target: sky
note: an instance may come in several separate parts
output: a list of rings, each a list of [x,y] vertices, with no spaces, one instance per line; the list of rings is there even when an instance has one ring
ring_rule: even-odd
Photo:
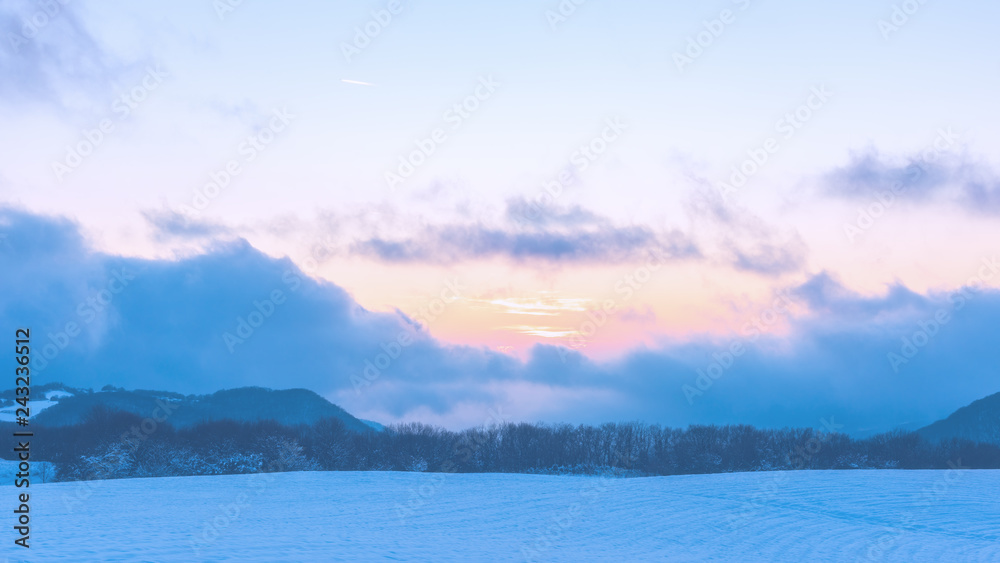
[[[319,2],[37,2],[13,0],[0,6],[0,320],[6,330],[29,325],[42,337],[42,380],[205,393],[234,386],[309,387],[361,417],[387,422],[420,421],[456,428],[481,424],[500,409],[512,420],[586,422],[637,420],[674,425],[741,422],[770,426],[816,426],[833,416],[855,434],[921,426],[996,391],[1000,174],[999,51],[993,27],[1000,6],[981,0],[800,4],[789,0],[690,3],[573,1],[323,3]]]

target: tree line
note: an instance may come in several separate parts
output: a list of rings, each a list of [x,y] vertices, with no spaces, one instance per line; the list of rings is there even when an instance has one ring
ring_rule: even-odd
[[[683,429],[640,423],[607,423],[599,426],[556,424],[506,423],[454,432],[418,423],[391,426],[379,431],[355,432],[333,417],[308,425],[287,426],[272,421],[238,422],[230,420],[210,421],[177,430],[164,422],[150,432],[141,431],[143,419],[135,414],[96,407],[79,425],[35,428],[36,458],[54,463],[57,480],[65,481],[141,477],[233,474],[281,471],[337,470],[376,471],[490,472],[640,476],[804,469],[909,469],[1000,468],[1000,446],[960,440],[931,443],[915,434],[897,431],[862,439],[810,429],[760,429],[747,425],[693,426]]]

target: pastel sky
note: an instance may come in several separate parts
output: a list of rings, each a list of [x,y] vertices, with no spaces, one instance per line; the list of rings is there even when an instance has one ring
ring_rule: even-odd
[[[420,420],[455,427],[481,423],[489,409],[503,404],[512,418],[593,422],[632,418],[678,425],[701,421],[812,425],[838,414],[858,433],[924,424],[997,389],[995,353],[1000,276],[992,276],[1000,238],[1000,114],[994,104],[1000,87],[999,4],[978,0],[943,2],[740,0],[699,3],[564,1],[457,2],[70,2],[9,1],[0,6],[0,216],[4,325],[31,324],[55,336],[125,266],[143,272],[52,362],[52,378],[83,384],[207,391],[244,384],[311,387],[358,415],[383,421]],[[234,346],[226,336],[275,289],[289,293],[288,271],[313,293],[295,306],[281,304],[252,338]],[[419,342],[360,387],[357,379],[399,331],[419,325]],[[905,364],[892,358],[943,309],[949,316]],[[720,377],[694,381],[736,343],[746,348]],[[287,376],[278,343],[288,346],[297,375]],[[92,362],[128,357],[112,369]]]

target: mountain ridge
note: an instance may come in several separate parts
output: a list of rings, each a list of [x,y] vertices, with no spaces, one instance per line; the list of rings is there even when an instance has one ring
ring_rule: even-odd
[[[964,439],[976,442],[988,443],[1000,445],[1000,392],[977,400],[956,410],[947,417],[916,430],[917,434],[928,441],[933,442],[954,439]]]
[[[301,388],[277,390],[260,387],[242,387],[217,391],[207,395],[185,395],[169,391],[133,390],[106,386],[100,391],[69,387],[56,382],[32,388],[32,423],[47,426],[64,426],[78,424],[97,406],[133,413],[143,417],[165,418],[165,422],[179,428],[194,426],[202,422],[226,419],[241,421],[274,420],[285,425],[312,424],[323,418],[338,418],[350,431],[363,432],[382,429],[380,424],[361,420],[311,390]],[[0,393],[0,414],[9,419],[13,413],[15,390],[7,390]],[[34,397],[45,396],[44,400]]]

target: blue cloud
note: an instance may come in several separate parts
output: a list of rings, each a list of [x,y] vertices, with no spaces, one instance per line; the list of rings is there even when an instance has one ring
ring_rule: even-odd
[[[679,426],[695,423],[747,423],[765,426],[815,426],[832,417],[848,431],[860,434],[928,423],[969,402],[998,391],[995,351],[999,348],[1000,293],[984,286],[923,295],[896,285],[880,296],[857,295],[824,273],[787,292],[806,312],[794,317],[767,310],[728,337],[691,335],[687,340],[634,351],[615,361],[597,363],[573,351],[538,345],[524,362],[486,349],[442,344],[403,314],[368,312],[337,286],[308,277],[289,260],[271,258],[241,240],[216,245],[201,255],[179,260],[141,260],[90,251],[73,222],[0,208],[0,329],[6,335],[23,326],[31,328],[36,384],[58,381],[96,388],[106,384],[194,393],[246,385],[311,388],[357,412],[382,412],[398,418],[429,411],[446,418],[463,406],[507,404],[509,413],[536,388],[552,394],[543,411],[524,408],[519,416],[531,420],[586,422],[641,420]],[[1000,263],[986,261],[981,271],[985,279],[1000,273]],[[778,333],[778,317],[787,321],[787,332]],[[904,360],[893,366],[892,353]],[[732,355],[736,343],[743,354]]]
[[[217,237],[231,234],[231,230],[225,226],[202,219],[187,217],[174,211],[164,209],[147,211],[142,214],[154,229],[154,237],[159,241],[178,239],[193,239]]]
[[[729,250],[732,254],[732,266],[738,270],[773,276],[799,271],[804,267],[806,259],[806,251],[805,244],[799,238],[795,238],[782,244],[778,244],[768,241],[758,241],[754,247],[741,248],[735,243],[731,242]]]
[[[714,226],[719,227],[724,234],[720,243],[725,262],[736,270],[774,277],[803,270],[807,262],[808,248],[797,231],[781,232],[736,202],[727,202],[716,190],[702,189],[694,192],[687,205],[689,214],[697,220],[705,221]]]
[[[77,3],[49,2],[31,2],[24,0],[13,0],[0,6],[0,96],[8,103],[47,103],[59,108],[73,108],[91,112],[95,102],[104,108],[109,105],[121,78],[147,65],[147,60],[126,61],[103,46],[88,29],[80,15]],[[87,99],[82,103],[81,94]]]
[[[517,261],[532,260],[546,260],[556,262],[618,262],[634,259],[654,251],[678,259],[699,257],[700,253],[695,245],[678,231],[659,235],[647,227],[637,226],[620,227],[604,226],[592,229],[510,231],[478,225],[449,225],[438,227],[427,227],[415,236],[404,240],[389,240],[378,237],[357,241],[350,248],[354,254],[371,257],[390,262],[420,261],[438,263],[451,263],[460,261],[501,257]]]
[[[853,155],[849,163],[826,174],[823,180],[824,191],[828,194],[849,199],[871,200],[879,193],[892,192],[914,202],[930,202],[937,196],[949,196],[965,209],[981,214],[1000,214],[1000,178],[992,168],[985,164],[955,157],[933,153],[933,158],[915,157],[904,159],[892,159],[872,151]]]

